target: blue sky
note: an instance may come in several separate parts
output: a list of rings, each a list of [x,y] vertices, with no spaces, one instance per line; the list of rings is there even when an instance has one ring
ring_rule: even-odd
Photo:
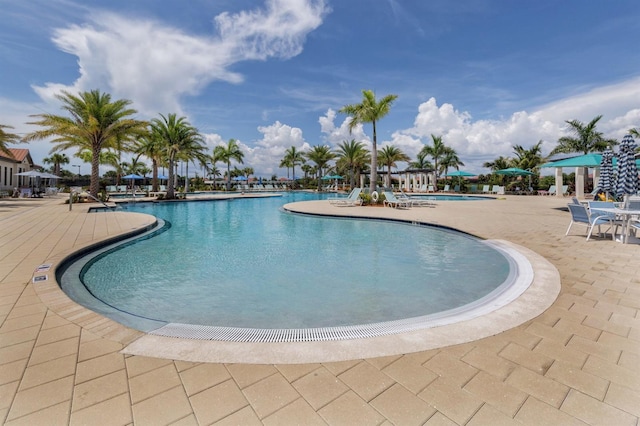
[[[347,118],[337,112],[343,105],[360,102],[362,89],[373,89],[379,97],[392,93],[399,96],[389,115],[378,123],[378,144],[395,144],[413,158],[433,134],[443,136],[444,143],[455,148],[468,171],[486,172],[481,163],[511,154],[515,143],[528,148],[542,139],[545,155],[566,132],[565,120],[589,121],[602,113],[599,129],[608,137],[621,139],[629,128],[640,126],[640,58],[637,40],[640,28],[640,3],[636,0],[586,1],[581,0],[521,2],[498,0],[423,1],[379,0],[266,0],[262,1],[96,0],[90,2],[67,0],[0,0],[3,17],[0,27],[0,123],[13,126],[18,134],[34,130],[25,124],[32,113],[62,113],[53,95],[61,90],[75,92],[97,88],[117,98],[130,99],[142,120],[173,112],[186,116],[206,137],[210,148],[231,138],[238,139],[245,153],[245,165],[253,167],[257,175],[287,174],[276,166],[289,146],[305,149],[318,144],[333,145],[352,138],[370,143],[371,126],[358,127],[349,135]],[[35,162],[41,162],[52,146],[46,141],[29,143]]]

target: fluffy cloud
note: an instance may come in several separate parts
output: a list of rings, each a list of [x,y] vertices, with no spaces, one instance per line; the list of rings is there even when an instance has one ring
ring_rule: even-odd
[[[301,151],[307,151],[312,147],[304,139],[302,129],[276,122],[268,126],[260,126],[256,129],[262,134],[262,138],[250,144],[241,141],[237,141],[240,148],[244,154],[244,165],[235,164],[238,168],[248,167],[252,167],[256,175],[260,176],[269,177],[274,174],[280,176],[286,176],[286,170],[278,167],[287,149],[294,146]],[[222,137],[216,134],[206,134],[207,145],[212,144],[212,146],[223,145],[227,143]]]
[[[214,18],[219,34],[210,36],[197,36],[149,19],[132,19],[112,13],[96,13],[88,24],[57,29],[54,33],[53,42],[63,51],[78,57],[80,77],[70,86],[53,83],[33,87],[40,97],[50,102],[61,89],[74,93],[99,87],[107,88],[114,97],[131,99],[142,114],[152,115],[159,111],[172,111],[183,114],[180,102],[181,96],[197,94],[202,88],[216,80],[238,83],[242,81],[242,76],[229,70],[230,65],[247,60],[264,60],[271,57],[286,59],[299,54],[307,34],[319,26],[328,10],[323,0],[268,0],[264,8],[232,14],[223,13]]]
[[[362,124],[357,124],[350,132],[349,127],[351,119],[347,116],[338,127],[334,124],[337,117],[336,111],[332,109],[328,109],[326,113],[318,119],[320,126],[321,133],[323,133],[323,138],[326,143],[333,147],[342,142],[353,139],[364,143],[368,149],[371,149],[371,140],[364,132]]]

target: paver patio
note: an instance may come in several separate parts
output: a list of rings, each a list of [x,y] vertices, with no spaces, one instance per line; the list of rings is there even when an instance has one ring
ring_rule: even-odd
[[[63,206],[64,198],[0,200],[0,422],[7,425],[124,424],[227,424],[436,425],[455,424],[478,425],[520,424],[531,425],[597,424],[639,426],[640,408],[640,246],[596,238],[587,243],[577,228],[570,237],[563,236],[569,221],[565,200],[552,197],[507,196],[500,200],[476,202],[439,202],[437,208],[385,209],[380,211],[396,217],[450,226],[486,238],[507,240],[533,250],[551,262],[560,272],[562,287],[558,299],[541,315],[517,327],[488,338],[439,349],[387,357],[325,363],[278,365],[199,363],[121,354],[124,347],[142,334],[91,313],[60,296],[50,270],[47,281],[32,283],[33,271],[41,264],[59,262],[67,255],[91,243],[149,225],[154,220],[146,215],[118,212],[88,214],[86,205]],[[356,214],[367,207],[352,207],[348,212]]]

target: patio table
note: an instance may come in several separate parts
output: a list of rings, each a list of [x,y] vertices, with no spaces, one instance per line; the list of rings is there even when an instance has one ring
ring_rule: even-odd
[[[631,220],[635,217],[640,217],[640,209],[625,209],[617,207],[613,208],[593,208],[592,210],[595,212],[601,212],[606,213],[613,214],[622,221],[622,226],[621,235],[623,243],[627,243],[630,231],[631,226],[630,225]]]

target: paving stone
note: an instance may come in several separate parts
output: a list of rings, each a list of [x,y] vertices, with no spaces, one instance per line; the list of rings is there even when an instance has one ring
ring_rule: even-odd
[[[228,380],[222,383],[190,397],[190,401],[197,419],[200,424],[210,424],[226,417],[236,412],[249,405],[244,395],[233,380]]]
[[[525,392],[554,407],[558,408],[567,395],[570,388],[568,386],[546,377],[523,367],[517,367],[506,380],[506,383]]]
[[[418,395],[420,398],[450,419],[459,424],[463,424],[469,420],[478,410],[483,405],[483,401],[475,395],[458,387],[457,383],[452,383],[441,377],[437,379]]]
[[[421,425],[437,411],[434,408],[401,386],[396,384],[371,401],[370,404],[388,419],[392,424],[401,425]]]
[[[243,389],[246,398],[260,419],[264,418],[272,414],[300,397],[300,394],[280,375],[276,374],[268,377]]]
[[[379,425],[384,419],[384,417],[353,392],[349,391],[319,410],[318,413],[327,423],[337,426],[350,426],[355,424],[362,425]]]
[[[374,367],[367,363],[363,362],[350,369],[338,376],[339,379],[352,389],[362,398],[366,401],[369,401],[394,384],[394,380]]]
[[[188,395],[190,396],[230,379],[231,377],[224,365],[220,364],[216,364],[202,363],[179,373],[182,382]]]
[[[621,426],[636,426],[638,418],[628,413],[609,405],[603,403],[599,400],[575,390],[571,390],[562,405],[561,410],[581,420],[590,424],[612,425]]]
[[[324,367],[320,367],[301,378],[295,381],[292,385],[313,408],[317,410],[324,406],[349,390],[349,388],[340,380],[332,374]]]

